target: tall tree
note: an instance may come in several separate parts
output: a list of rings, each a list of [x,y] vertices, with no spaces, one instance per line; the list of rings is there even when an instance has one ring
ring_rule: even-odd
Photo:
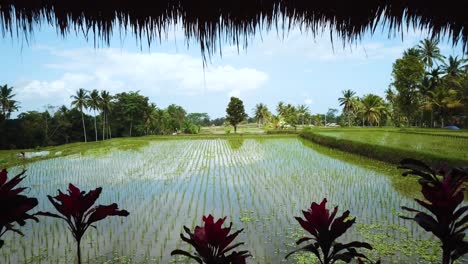
[[[260,124],[264,125],[265,122],[268,118],[270,114],[268,109],[266,105],[262,103],[260,103],[256,105],[254,109],[254,117],[255,117],[257,121],[257,125],[260,126]]]
[[[441,53],[439,48],[438,47],[438,40],[425,39],[420,41],[420,43],[417,47],[419,51],[421,59],[425,65],[427,70],[431,69],[433,66],[434,62],[438,62],[436,61],[442,62],[444,58]]]
[[[171,132],[177,131],[181,131],[182,127],[183,124],[186,118],[187,113],[186,112],[182,107],[174,104],[172,104],[167,107],[167,111],[170,117],[170,125],[173,131]]]
[[[94,112],[94,122],[95,138],[96,143],[98,140],[97,126],[96,117],[97,119],[96,111],[100,109],[100,105],[101,99],[99,93],[99,91],[95,89],[93,89],[90,94],[88,100],[87,105],[88,103],[89,108],[93,110]]]
[[[237,130],[237,125],[241,122],[247,118],[247,114],[245,112],[244,106],[242,100],[236,97],[231,97],[228,106],[226,110],[227,115],[226,118],[229,123],[234,127],[234,131],[236,134]]]
[[[7,83],[6,85],[0,86],[0,104],[2,111],[2,119],[9,119],[12,112],[17,111],[19,107],[17,101],[12,98],[16,95],[12,93],[13,91],[13,87],[8,87]]]
[[[106,130],[108,130],[108,138],[110,138],[110,134],[109,132],[111,131],[109,121],[108,123],[108,118],[111,111],[111,106],[113,97],[112,97],[108,91],[104,90],[102,90],[100,96],[100,103],[99,105],[102,112],[103,127],[103,131],[102,136],[104,141],[105,140]]]
[[[284,115],[285,110],[285,106],[284,102],[280,101],[277,106],[276,109],[278,115]]]
[[[447,76],[452,77],[460,77],[468,68],[468,63],[467,65],[468,59],[463,58],[459,59],[458,56],[452,57],[454,56],[449,56],[448,61],[443,63],[445,64],[442,66],[442,69]]]
[[[295,108],[292,104],[287,104],[286,106],[285,104],[281,117],[283,117],[285,122],[296,129],[297,129],[297,125],[299,116],[296,106]]]
[[[83,110],[87,108],[88,104],[87,106],[88,98],[89,98],[86,90],[82,88],[81,88],[77,91],[76,95],[72,95],[71,98],[73,99],[71,103],[72,107],[73,107],[79,110],[81,114],[83,129],[83,133],[85,141],[86,143],[87,141],[86,129],[85,125],[84,116]]]
[[[152,103],[148,106],[146,106],[143,112],[143,116],[145,129],[145,134],[148,135],[151,127],[154,127],[157,120],[157,115],[156,113],[157,109],[156,104]]]
[[[301,119],[302,124],[303,126],[305,122],[305,118],[308,112],[309,112],[309,108],[306,105],[302,104],[297,106],[297,113],[298,115]]]
[[[397,106],[405,116],[407,121],[407,126],[412,122],[416,112],[420,105],[419,90],[420,87],[425,74],[424,65],[419,57],[412,55],[405,54],[401,59],[397,59],[393,66],[392,74],[393,78],[393,82],[392,84],[398,92],[397,102]]]
[[[380,121],[383,114],[386,114],[386,107],[383,100],[380,96],[372,94],[368,94],[363,97],[361,101],[362,103],[362,112],[365,120],[367,120],[368,124],[371,125],[375,124],[380,125]]]
[[[148,106],[148,97],[139,94],[139,91],[132,91],[130,92],[126,92],[120,93],[115,95],[115,99],[114,110],[116,116],[116,120],[121,121],[116,125],[119,125],[119,129],[127,130],[129,136],[134,136],[134,129],[141,129],[135,133],[138,134],[144,134],[143,128],[143,113],[144,109]]]
[[[356,93],[350,89],[342,91],[342,97],[338,98],[338,100],[340,104],[343,108],[343,113],[347,116],[348,122],[348,126],[351,126],[351,117],[356,109],[357,106],[356,103],[355,97]]]
[[[449,116],[451,110],[463,107],[461,100],[457,96],[458,94],[456,90],[452,89],[445,85],[442,85],[437,87],[434,91],[429,91],[429,99],[426,105],[428,107],[433,111],[437,113],[440,119],[440,123],[441,127],[444,127],[446,118]]]

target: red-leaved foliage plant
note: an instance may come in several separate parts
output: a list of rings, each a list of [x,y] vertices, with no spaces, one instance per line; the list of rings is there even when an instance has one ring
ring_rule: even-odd
[[[62,219],[66,221],[77,243],[77,251],[78,263],[81,263],[81,252],[80,245],[83,235],[90,226],[94,227],[92,224],[104,219],[109,216],[127,216],[130,214],[125,210],[118,210],[118,205],[114,203],[110,205],[100,205],[92,207],[102,192],[102,188],[100,187],[87,193],[74,186],[75,185],[69,183],[68,194],[65,194],[58,190],[59,194],[53,198],[48,194],[48,198],[53,205],[60,214],[57,214],[49,212],[38,212],[37,215],[47,216]]]
[[[231,242],[244,230],[242,229],[230,234],[232,223],[227,227],[223,228],[222,226],[226,218],[221,218],[214,222],[214,216],[210,215],[207,217],[203,216],[204,226],[196,226],[193,233],[186,227],[184,225],[184,229],[189,236],[187,238],[182,232],[181,239],[194,247],[196,251],[195,256],[186,251],[177,249],[171,252],[171,255],[183,255],[193,259],[199,263],[214,264],[226,264],[230,263],[235,264],[241,264],[245,263],[246,258],[250,256],[248,251],[234,251],[228,255],[228,252],[243,244],[242,242],[230,246]]]
[[[31,219],[37,221],[39,220],[28,212],[38,204],[38,200],[21,194],[21,193],[28,188],[24,187],[15,188],[25,177],[25,171],[24,170],[7,182],[8,174],[6,169],[3,169],[0,173],[0,238],[8,231],[11,231],[23,235],[21,231],[15,227],[15,222],[21,226],[25,226],[26,220]],[[0,239],[0,245],[0,249],[3,245],[4,241]]]
[[[334,263],[339,260],[348,263],[355,258],[368,258],[363,254],[356,250],[360,248],[372,249],[370,244],[363,242],[355,241],[343,244],[335,241],[343,234],[355,223],[355,219],[350,219],[350,212],[346,211],[340,216],[335,218],[339,207],[335,207],[331,213],[326,207],[327,200],[324,198],[320,205],[314,202],[308,210],[303,212],[305,219],[299,217],[295,217],[303,229],[310,233],[313,237],[304,237],[298,240],[296,244],[301,244],[307,241],[312,241],[311,243],[288,254],[286,258],[299,251],[307,251],[313,253],[319,260],[320,264],[329,264]]]
[[[416,214],[412,217],[401,217],[412,220],[419,224],[423,229],[434,234],[440,240],[443,253],[442,260],[442,264],[448,264],[453,262],[468,252],[468,242],[464,240],[465,232],[468,227],[468,206],[462,206],[464,199],[464,190],[463,185],[468,179],[468,168],[450,168],[446,166],[437,169],[433,169],[421,161],[410,159],[406,159],[401,162],[400,168],[408,170],[402,174],[405,176],[410,174],[420,176],[419,182],[422,187],[422,194],[426,200],[415,199],[417,203],[429,211],[425,212],[403,206],[402,209]]]

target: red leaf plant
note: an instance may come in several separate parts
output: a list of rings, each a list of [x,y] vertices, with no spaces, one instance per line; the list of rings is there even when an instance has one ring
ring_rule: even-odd
[[[425,212],[404,206],[402,206],[402,209],[416,214],[412,217],[403,217],[401,218],[412,220],[419,224],[423,229],[434,234],[441,242],[441,247],[443,252],[442,261],[443,264],[450,264],[468,252],[468,242],[464,240],[465,232],[468,227],[468,206],[461,206],[464,200],[464,190],[463,185],[468,179],[468,168],[451,168],[444,166],[437,169],[433,169],[419,160],[406,159],[401,162],[400,168],[408,170],[402,174],[406,176],[410,174],[420,176],[419,182],[422,187],[422,194],[426,200],[414,199],[417,203],[429,211]]]
[[[237,247],[245,243],[239,243],[229,246],[233,240],[244,230],[242,229],[237,231],[229,235],[232,226],[232,222],[228,228],[221,228],[226,218],[226,217],[218,219],[215,223],[213,216],[209,215],[208,217],[203,216],[204,226],[202,227],[196,226],[193,234],[185,225],[184,228],[185,232],[189,235],[187,237],[181,232],[181,239],[194,247],[196,251],[195,256],[186,251],[177,249],[171,252],[171,255],[183,255],[191,258],[195,260],[199,263],[214,264],[226,264],[230,263],[237,264],[241,264],[245,263],[246,258],[250,256],[248,251],[231,252],[228,256],[228,252]]]
[[[334,263],[339,260],[349,263],[353,259],[358,257],[368,259],[364,254],[357,252],[357,248],[365,248],[371,250],[372,248],[370,244],[363,242],[355,241],[344,244],[335,241],[342,235],[355,223],[355,219],[349,219],[350,212],[346,211],[339,217],[335,217],[339,207],[335,207],[332,213],[326,208],[327,199],[324,199],[320,204],[314,202],[308,210],[303,212],[305,219],[299,217],[295,217],[303,229],[310,233],[313,237],[304,237],[298,240],[296,244],[301,244],[307,241],[312,241],[311,243],[288,254],[286,258],[299,251],[307,251],[313,253],[319,260],[320,264],[329,264]]]
[[[58,190],[59,194],[53,198],[48,194],[48,198],[55,208],[60,214],[58,214],[47,212],[38,212],[37,215],[47,216],[62,219],[66,221],[77,243],[77,251],[78,263],[81,264],[81,254],[80,245],[83,235],[90,226],[94,227],[92,224],[104,219],[109,216],[127,216],[130,214],[125,210],[118,210],[118,205],[114,203],[110,205],[100,205],[92,207],[101,194],[102,188],[100,187],[87,193],[74,186],[73,184],[69,184],[68,191],[68,195]]]
[[[21,194],[21,193],[28,188],[24,187],[15,188],[24,178],[25,169],[20,173],[7,182],[8,174],[7,169],[3,169],[0,173],[0,238],[8,231],[11,231],[23,235],[21,231],[15,227],[15,222],[21,226],[25,226],[26,220],[31,219],[37,221],[39,220],[33,215],[27,213],[29,211],[38,205],[38,200]],[[0,249],[3,245],[4,241],[0,239],[0,245]]]

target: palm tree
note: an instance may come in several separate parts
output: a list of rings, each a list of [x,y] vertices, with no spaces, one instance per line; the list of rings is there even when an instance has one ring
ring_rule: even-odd
[[[302,121],[302,125],[304,125],[304,119],[308,112],[309,112],[309,108],[305,105],[302,104],[297,106],[297,112]]]
[[[82,119],[84,137],[86,143],[87,139],[86,130],[84,118],[83,109],[85,109],[88,107],[87,103],[89,98],[87,94],[89,92],[82,88],[81,88],[77,91],[76,95],[73,95],[70,97],[74,100],[71,102],[72,107],[76,108],[80,111]]]
[[[143,117],[145,128],[145,132],[148,136],[150,127],[153,127],[157,120],[157,112],[156,114],[157,109],[156,104],[152,103],[148,106],[146,106],[143,112]]]
[[[16,100],[12,100],[15,95],[16,94],[12,94],[13,88],[14,87],[8,87],[7,83],[6,85],[0,86],[0,103],[2,111],[2,117],[5,119],[9,119],[11,114],[13,111],[17,111],[19,107],[18,103]]]
[[[108,133],[108,137],[109,139],[111,135],[110,132],[110,125],[108,120],[108,116],[111,111],[111,107],[112,97],[108,91],[103,90],[102,92],[101,90],[100,103],[100,108],[102,112],[103,128],[103,140],[105,139],[106,129],[106,124],[107,122]]]
[[[355,92],[349,89],[347,90],[342,91],[343,97],[338,98],[338,100],[340,104],[343,108],[343,113],[347,114],[348,120],[348,126],[351,126],[351,119],[350,119],[352,114],[356,109],[357,108],[357,104],[355,98]]]
[[[278,115],[271,115],[270,121],[272,126],[274,129],[278,129],[280,127],[281,121],[282,121],[280,116]]]
[[[285,107],[284,102],[280,101],[277,106],[276,109],[278,115],[284,115],[285,113],[285,109],[286,111]]]
[[[449,56],[447,63],[445,61],[443,67],[442,65],[442,69],[446,75],[446,76],[455,77],[460,77],[463,73],[465,71],[468,69],[468,59],[463,59],[465,58],[458,59],[458,56],[452,57],[454,56]]]
[[[94,122],[95,138],[96,143],[98,140],[97,128],[96,119],[96,110],[99,110],[100,108],[100,96],[98,90],[94,89],[90,93],[87,104],[91,110],[92,109],[94,112]]]
[[[260,122],[263,125],[268,117],[269,117],[269,111],[266,105],[262,103],[260,103],[256,105],[254,109],[254,116],[257,120],[257,125],[260,126]]]
[[[420,43],[417,47],[420,53],[421,59],[425,65],[427,70],[431,69],[433,65],[434,62],[438,61],[442,62],[444,58],[445,57],[441,55],[440,50],[438,47],[438,40],[425,39],[420,41]]]
[[[447,116],[452,109],[458,108],[463,106],[457,95],[458,95],[456,90],[448,88],[444,86],[439,86],[433,91],[429,92],[430,97],[426,105],[426,107],[431,109],[432,111],[434,108],[440,117],[441,127],[444,127],[444,121]]]
[[[368,94],[363,97],[361,101],[362,103],[362,107],[361,111],[362,111],[363,118],[367,120],[368,124],[371,125],[375,123],[379,126],[380,120],[382,115],[387,113],[386,112],[386,107],[382,98],[379,96],[372,94]]]

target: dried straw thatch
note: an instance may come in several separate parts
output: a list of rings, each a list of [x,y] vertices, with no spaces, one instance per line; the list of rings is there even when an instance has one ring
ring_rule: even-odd
[[[442,35],[448,35],[454,44],[461,41],[465,51],[468,46],[468,0],[394,0],[270,0],[90,0],[0,0],[0,27],[3,34],[15,34],[29,36],[37,26],[47,23],[56,27],[58,32],[64,36],[74,31],[83,34],[87,39],[90,34],[95,43],[108,43],[112,33],[132,31],[138,40],[146,39],[149,43],[164,36],[169,28],[175,24],[181,24],[188,39],[193,38],[199,42],[203,54],[211,54],[216,51],[216,46],[224,40],[239,45],[246,45],[248,38],[263,28],[279,27],[285,29],[298,26],[315,34],[321,31],[328,26],[346,42],[357,40],[366,30],[373,31],[378,23],[385,23],[392,32],[399,31],[412,25],[429,31],[430,36],[437,39]]]

